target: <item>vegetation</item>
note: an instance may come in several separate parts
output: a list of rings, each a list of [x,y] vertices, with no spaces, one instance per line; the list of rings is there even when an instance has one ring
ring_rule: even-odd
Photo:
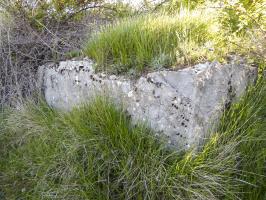
[[[220,2],[223,6],[217,9],[205,9],[205,2],[200,0],[167,0],[155,5],[145,1],[144,9],[137,11],[124,4],[102,4],[102,1],[75,1],[69,0],[35,1],[31,5],[25,0],[12,1],[0,0],[0,199],[100,199],[168,199],[201,200],[266,200],[266,87],[265,72],[266,54],[265,25],[265,2],[261,0],[252,1],[240,0],[233,3],[228,0],[210,2]],[[97,69],[119,73],[150,70],[188,64],[210,60],[226,61],[226,55],[238,54],[246,58],[247,62],[259,67],[259,80],[241,99],[224,112],[216,131],[207,139],[202,147],[183,152],[168,148],[162,138],[155,137],[153,131],[143,124],[133,124],[123,108],[116,105],[107,97],[97,97],[94,101],[66,113],[51,108],[44,101],[37,98],[25,102],[24,96],[32,96],[37,88],[36,79],[37,67],[47,62],[62,60],[68,57],[82,56],[81,53],[94,59],[97,63]],[[98,30],[99,24],[104,24],[118,17],[117,21],[104,27],[99,31],[91,35],[89,30],[84,30],[85,24],[89,24],[89,28]],[[81,43],[86,33],[90,36],[81,52]],[[100,6],[99,10],[89,10]],[[103,22],[102,15],[106,18]]]
[[[89,30],[96,29],[107,21],[95,13],[91,13],[89,8],[89,13],[79,12],[77,10],[83,10],[85,5],[77,6],[78,2],[84,2],[88,6],[90,1],[55,0],[51,1],[46,1],[10,0],[0,0],[0,89],[0,105],[9,105],[13,106],[19,101],[23,102],[23,98],[30,96],[38,89],[36,84],[37,72],[38,67],[48,62],[56,62],[59,60],[64,60],[68,58],[67,52],[79,50],[86,34],[89,34]],[[62,12],[54,8],[59,2],[68,2],[63,5]],[[69,12],[65,15],[66,10],[70,10],[74,12]],[[72,10],[76,5],[76,9]]]
[[[126,16],[130,9],[129,5],[117,4],[105,4],[98,0],[93,1],[89,0],[54,0],[50,1],[28,0],[0,0],[0,106],[14,106],[18,101],[22,102],[24,97],[32,96],[38,90],[37,85],[37,70],[39,66],[49,62],[56,62],[67,59],[74,56],[80,56],[80,50],[85,39],[93,30],[97,30],[103,24],[109,23],[116,17]]]
[[[153,136],[152,131],[142,125],[132,125],[130,119],[124,112],[122,108],[115,107],[108,98],[97,98],[91,103],[75,109],[69,113],[62,113],[54,110],[41,101],[37,105],[29,103],[17,110],[9,111],[2,121],[0,143],[1,147],[0,170],[2,195],[7,199],[15,199],[19,197],[23,199],[160,199],[236,199],[262,200],[265,196],[266,182],[265,171],[266,145],[265,118],[266,88],[265,79],[261,80],[256,87],[252,87],[239,103],[234,104],[223,116],[219,128],[199,151],[178,152],[166,148],[165,144]]]
[[[56,62],[70,58],[87,56],[95,60],[97,69],[115,73],[123,73],[128,72],[134,75],[144,71],[158,69],[165,67],[174,68],[208,60],[217,60],[221,62],[226,62],[228,56],[237,54],[246,58],[248,63],[257,66],[266,61],[265,17],[266,3],[261,0],[252,1],[240,0],[231,5],[229,0],[212,0],[208,1],[196,0],[165,0],[159,3],[150,3],[154,1],[145,0],[143,7],[136,9],[120,2],[116,4],[107,4],[99,0],[76,1],[70,0],[36,1],[18,0],[0,0],[0,16],[8,16],[9,20],[0,19],[0,44],[0,105],[15,105],[17,100],[22,101],[24,97],[31,96],[37,88],[36,79],[37,68],[47,62]],[[99,28],[102,24],[108,24],[107,27]]]
[[[179,64],[192,63],[222,57],[217,55],[224,53],[214,46],[219,42],[217,28],[215,31],[215,21],[203,13],[185,11],[173,16],[158,14],[153,14],[130,18],[109,26],[92,36],[84,49],[85,54],[92,58],[96,61],[98,68],[108,70],[123,72],[133,68],[142,71],[148,68],[153,68],[168,67]]]
[[[56,19],[61,20],[72,16],[76,13],[81,14],[83,10],[84,11],[91,8],[99,7],[103,1],[101,0],[82,0],[78,1],[72,0],[62,0],[42,1],[34,0],[30,1],[24,0],[13,0],[15,1],[0,0],[0,5],[10,12],[20,13],[24,15],[24,17],[34,20],[38,20],[44,23],[48,19]]]
[[[248,58],[254,58],[259,56],[265,63],[265,51],[266,47],[265,38],[265,27],[266,15],[264,11],[266,4],[261,1],[241,1],[234,3],[225,0],[222,7],[214,8],[209,8],[210,4],[203,5],[203,1],[165,1],[161,4],[153,6],[149,14],[143,14],[137,17],[132,17],[120,20],[117,22],[102,29],[91,36],[84,48],[84,54],[89,57],[95,60],[97,69],[110,71],[116,73],[130,72],[135,70],[141,72],[148,70],[166,67],[176,68],[180,65],[188,65],[209,60],[213,60],[226,61],[226,57],[235,54]],[[195,5],[201,5],[200,9]],[[189,8],[182,8],[183,5]]]
[[[223,27],[232,33],[238,33],[238,34],[242,33],[259,26],[261,30],[265,30],[266,22],[266,16],[265,12],[266,4],[264,0],[259,0],[251,1],[241,0],[233,2],[229,0],[223,0],[224,5],[225,5],[222,11],[221,16],[221,22],[223,25]]]

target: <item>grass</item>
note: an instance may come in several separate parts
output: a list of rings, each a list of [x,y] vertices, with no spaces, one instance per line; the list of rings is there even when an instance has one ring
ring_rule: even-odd
[[[225,199],[234,200],[238,199],[259,200],[265,199],[266,184],[265,173],[266,143],[266,108],[266,84],[264,78],[254,87],[237,103],[224,113],[220,125],[217,130],[199,151],[179,152],[166,148],[164,142],[155,137],[152,131],[143,125],[132,125],[131,121],[123,109],[114,105],[110,99],[103,97],[96,98],[93,102],[75,109],[68,113],[62,113],[51,108],[45,103],[41,101],[37,103],[27,103],[18,110],[7,110],[0,121],[0,196],[4,199],[125,199],[162,199],[203,200],[210,199],[214,200]]]
[[[165,67],[171,67],[175,68],[179,65],[190,64],[207,60],[212,60],[216,59],[220,60],[227,50],[226,47],[221,48],[221,31],[218,30],[218,25],[215,19],[215,14],[206,13],[198,11],[193,11],[181,10],[178,14],[170,15],[160,13],[143,15],[138,17],[134,17],[123,19],[116,23],[103,28],[100,32],[95,33],[86,44],[84,48],[84,54],[95,60],[97,64],[97,69],[121,73],[133,70],[140,72],[147,70]]]

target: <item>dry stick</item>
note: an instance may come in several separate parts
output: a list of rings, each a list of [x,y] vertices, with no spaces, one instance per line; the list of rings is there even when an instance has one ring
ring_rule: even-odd
[[[17,101],[17,97],[21,98],[23,96],[22,94],[25,89],[24,87],[28,87],[29,90],[34,87],[29,81],[26,77],[32,76],[32,75],[31,71],[26,71],[30,68],[26,67],[24,70],[22,67],[24,63],[25,62],[23,58],[26,56],[31,57],[31,62],[35,62],[33,52],[31,52],[27,55],[24,54],[24,56],[20,58],[16,56],[15,60],[13,59],[14,55],[14,51],[18,56],[17,52],[23,54],[23,50],[18,45],[18,49],[16,44],[13,44],[12,33],[10,29],[11,28],[7,29],[6,30],[6,45],[1,46],[2,58],[2,69],[5,69],[4,74],[1,74],[2,84],[4,80],[4,83],[3,88],[1,92],[1,96],[5,99],[1,100],[1,104],[13,101],[13,99]],[[25,82],[25,84],[20,81],[27,81],[27,83]]]
[[[70,45],[67,43],[63,40],[61,40],[63,39],[58,37],[53,33],[42,23],[38,20],[35,19],[36,22],[44,28],[46,28],[44,29],[48,31],[48,33],[49,33],[55,38],[60,40],[61,41],[66,45]],[[48,46],[51,50],[54,50],[52,47]],[[56,52],[60,54],[62,53],[58,52]]]
[[[51,50],[61,55],[62,55],[64,54],[58,51],[52,47],[40,37],[37,33],[33,32],[34,35],[37,36],[42,43]]]
[[[95,5],[91,6],[87,6],[73,13],[67,17],[64,21],[67,21],[72,18],[76,15],[80,13],[89,9],[93,9],[100,8],[108,9],[113,11],[118,12],[118,10],[114,8],[102,5]]]
[[[60,28],[60,24],[59,22],[56,29],[57,31],[55,33],[42,23],[38,20],[34,20],[40,25],[50,34],[56,39],[58,39],[58,41],[62,41],[63,44],[69,47],[73,47],[73,44],[71,44],[68,42],[67,42],[62,38],[57,36],[59,35],[55,34],[57,33],[59,28]]]
[[[152,9],[155,11],[161,7],[162,5],[163,7],[163,4],[167,3],[171,0],[165,0],[163,1],[154,7],[156,8]]]

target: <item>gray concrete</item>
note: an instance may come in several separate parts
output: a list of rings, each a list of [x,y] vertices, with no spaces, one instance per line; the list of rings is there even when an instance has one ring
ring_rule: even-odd
[[[114,98],[116,102],[123,104],[134,121],[143,121],[155,130],[157,134],[164,134],[170,144],[175,146],[180,149],[187,148],[193,145],[199,145],[204,137],[206,137],[209,130],[213,128],[225,107],[226,107],[234,100],[243,94],[248,84],[256,78],[256,70],[245,65],[244,63],[233,61],[229,64],[222,65],[216,62],[200,64],[187,68],[176,71],[169,71],[165,70],[150,73],[136,80],[131,80],[121,76],[109,75],[94,72],[92,60],[84,60],[82,61],[69,61],[61,62],[57,67],[52,64],[40,67],[39,74],[39,79],[46,99],[49,104],[54,107],[65,110],[69,110],[74,106],[88,100],[96,94],[105,94]]]

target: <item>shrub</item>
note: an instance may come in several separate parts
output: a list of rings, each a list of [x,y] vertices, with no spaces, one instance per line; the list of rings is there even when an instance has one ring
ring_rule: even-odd
[[[0,0],[1,6],[5,8],[8,12],[15,13],[23,14],[26,17],[33,20],[37,20],[44,23],[47,19],[54,19],[61,20],[72,16],[73,15],[78,14],[82,14],[82,11],[84,11],[90,8],[93,8],[98,7],[102,0],[61,0],[43,1],[33,0],[29,2],[30,1],[24,0],[14,0],[8,1],[4,0]]]
[[[259,27],[260,29],[265,31],[266,25],[266,12],[265,14],[266,6],[265,1],[261,0],[250,1],[244,0],[233,1],[227,0],[223,0],[223,8],[221,13],[220,20],[224,28],[228,31],[232,33],[243,34],[248,30]]]
[[[151,14],[128,19],[124,19],[114,25],[108,26],[90,38],[84,49],[85,54],[96,61],[98,69],[113,70],[113,71],[124,72],[130,69],[135,69],[141,71],[158,66],[162,67],[180,64],[184,64],[211,59],[220,53],[218,48],[213,52],[216,41],[214,40],[217,35],[213,25],[215,22],[211,20],[206,16],[198,12],[193,12],[183,11],[176,15]]]
[[[166,0],[158,1],[148,0],[144,0],[142,8],[147,11],[151,11],[152,12],[157,11],[161,11],[165,12],[169,14],[173,14],[178,12],[179,10],[183,8],[187,8],[192,10],[205,3],[207,1],[201,0]]]
[[[251,1],[242,0],[234,1],[223,0],[223,5],[220,12],[219,17],[219,22],[226,35],[228,39],[227,40],[229,44],[234,46],[243,57],[247,58],[247,63],[254,65],[258,67],[264,65],[265,67],[266,59],[266,21],[266,5],[265,1],[261,0]]]
[[[31,17],[35,16],[35,10],[29,6],[27,9],[26,5],[22,8],[28,10],[31,15],[29,16],[18,8],[14,7],[15,2],[22,3],[30,2],[25,0],[15,1],[0,0],[0,106],[5,105],[10,105],[14,106],[25,97],[31,96],[35,91],[39,89],[37,83],[37,74],[36,74],[38,67],[48,62],[56,62],[59,60],[65,60],[68,55],[65,54],[68,52],[77,52],[81,47],[82,40],[88,35],[90,31],[106,21],[95,15],[88,15],[81,20],[68,19],[67,21],[54,19],[52,15],[46,16],[46,12],[44,22],[43,24],[41,20],[35,20]],[[40,3],[49,1],[38,1]],[[34,3],[38,2],[36,1],[30,1]],[[79,55],[78,52],[74,55]]]

